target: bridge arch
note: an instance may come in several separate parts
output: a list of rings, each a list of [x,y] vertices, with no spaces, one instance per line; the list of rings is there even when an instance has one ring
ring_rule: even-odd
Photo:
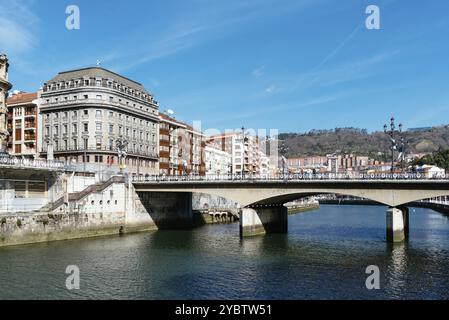
[[[397,207],[408,203],[441,196],[449,196],[449,182],[445,181],[373,181],[354,181],[324,182],[297,182],[287,183],[277,182],[265,183],[261,182],[247,183],[226,183],[220,182],[208,183],[159,183],[136,185],[137,191],[168,192],[184,192],[208,194],[228,199],[240,204],[242,208],[262,204],[275,204],[280,205],[302,197],[324,194],[337,194],[363,198],[391,207]]]

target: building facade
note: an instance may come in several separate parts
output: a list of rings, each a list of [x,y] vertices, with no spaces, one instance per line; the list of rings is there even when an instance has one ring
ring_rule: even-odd
[[[9,133],[7,127],[7,118],[8,112],[6,104],[6,100],[8,95],[8,92],[12,87],[8,80],[8,72],[9,66],[7,56],[3,54],[0,54],[0,154],[6,153],[7,149],[7,141]]]
[[[206,176],[211,177],[230,175],[232,170],[232,155],[225,151],[214,148],[210,146],[205,146],[206,170]]]
[[[171,175],[197,175],[204,176],[206,173],[205,156],[204,151],[205,143],[205,139],[203,134],[192,127],[165,114],[160,114],[160,127],[159,131],[160,139],[160,143],[159,164],[160,174]]]
[[[60,73],[45,84],[39,94],[39,105],[40,109],[38,135],[41,142],[40,156],[47,158],[75,162],[95,163],[117,168],[119,160],[118,156],[117,141],[123,139],[127,144],[126,170],[133,175],[157,174],[159,170],[158,164],[159,156],[159,117],[158,104],[150,93],[139,83],[100,67],[89,67]]]
[[[29,93],[17,92],[10,96],[7,101],[8,115],[8,123],[7,125],[9,133],[8,144],[8,153],[14,156],[33,159],[36,159],[38,155],[38,137],[37,133],[38,123],[38,117],[39,111],[36,103],[37,97],[37,93]]]
[[[207,145],[231,154],[232,158],[232,169],[231,173],[234,175],[260,175],[260,170],[261,152],[258,138],[251,135],[245,134],[242,132],[233,132],[220,135],[209,136],[207,140]]]

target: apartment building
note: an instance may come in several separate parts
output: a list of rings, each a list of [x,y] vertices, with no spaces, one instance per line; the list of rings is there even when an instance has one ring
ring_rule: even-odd
[[[237,175],[260,175],[260,156],[259,139],[251,135],[244,134],[241,132],[232,132],[219,135],[215,135],[208,137],[207,142],[208,146],[230,153],[232,157],[232,174]]]
[[[160,127],[159,131],[160,139],[160,143],[159,164],[160,174],[171,175],[182,175],[189,174],[202,176],[206,174],[205,156],[204,152],[205,144],[205,139],[203,134],[192,127],[169,116],[161,113],[160,116]]]
[[[38,136],[37,132],[38,126],[38,117],[39,111],[36,102],[38,96],[37,93],[14,92],[7,100],[8,116],[8,121],[7,125],[9,133],[8,142],[8,153],[14,156],[23,158],[36,159],[38,156]]]
[[[206,146],[205,149],[206,176],[211,177],[223,176],[231,174],[232,166],[232,155],[226,151],[220,150],[210,146]]]
[[[123,139],[127,145],[126,170],[134,175],[158,174],[159,170],[159,117],[158,104],[150,93],[139,83],[101,67],[88,67],[59,73],[52,79],[45,83],[39,94],[39,106],[40,110],[38,134],[41,144],[40,153],[42,157],[75,162],[96,163],[118,168],[117,141]]]

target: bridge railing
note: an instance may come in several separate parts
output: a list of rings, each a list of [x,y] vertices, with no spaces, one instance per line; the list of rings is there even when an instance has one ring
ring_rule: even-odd
[[[316,181],[365,180],[437,180],[449,181],[449,174],[442,174],[430,176],[424,174],[418,173],[366,174],[350,173],[334,174],[330,173],[316,174],[307,174],[271,175],[273,176],[263,175],[243,175],[239,174],[233,175],[208,175],[204,176],[194,175],[157,175],[135,176],[132,177],[132,181],[137,183],[150,182],[175,182],[202,181],[209,182],[220,181],[243,182],[283,181],[287,182],[292,181]]]

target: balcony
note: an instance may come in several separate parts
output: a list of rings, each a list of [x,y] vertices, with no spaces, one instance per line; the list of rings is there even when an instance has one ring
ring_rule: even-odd
[[[36,135],[34,134],[25,134],[25,140],[34,140],[36,139]]]
[[[89,146],[86,148],[83,146],[67,145],[69,146],[58,146],[53,148],[54,153],[72,153],[76,152],[79,153],[83,152],[94,153],[108,153],[108,154],[112,153],[117,154],[117,148],[102,147],[104,146],[98,147],[96,145],[92,146]],[[137,157],[145,157],[157,159],[160,156],[155,153],[142,151],[134,151],[128,150],[128,156]],[[48,149],[45,145],[41,150],[42,153],[47,153]]]

